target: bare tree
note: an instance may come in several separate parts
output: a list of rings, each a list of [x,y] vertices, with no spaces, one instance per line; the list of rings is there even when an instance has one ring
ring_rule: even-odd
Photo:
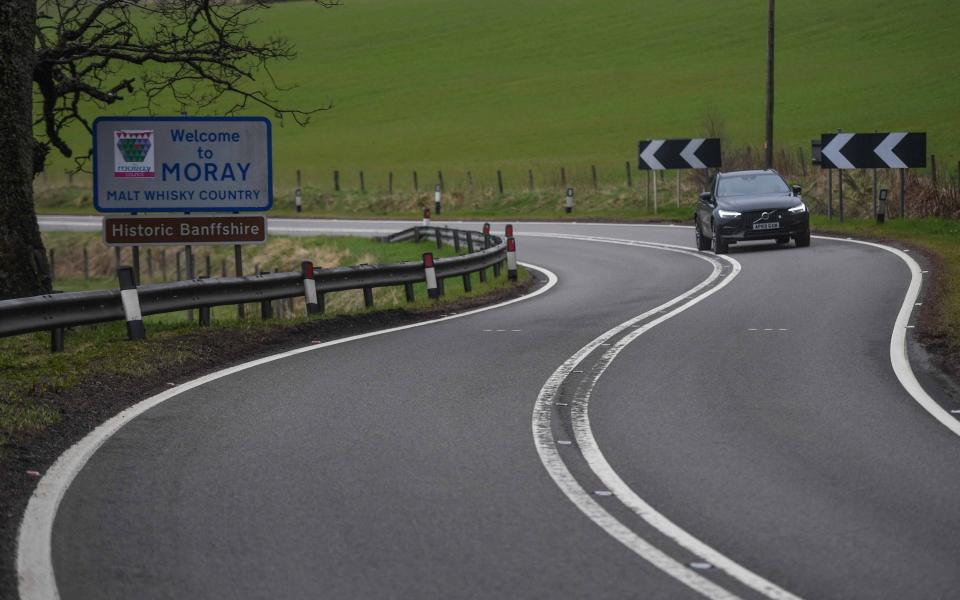
[[[32,191],[32,176],[42,171],[51,148],[76,161],[77,168],[82,168],[91,154],[89,147],[73,148],[64,140],[64,130],[79,126],[90,132],[93,117],[134,96],[143,102],[128,109],[152,113],[157,102],[171,98],[194,114],[215,108],[218,115],[250,111],[265,112],[277,119],[289,118],[304,125],[312,113],[329,107],[287,108],[275,96],[284,91],[271,74],[271,64],[296,56],[291,42],[279,36],[256,41],[247,35],[258,13],[269,6],[263,1],[189,0],[8,0],[0,3],[0,51],[5,60],[0,61],[0,221],[4,236],[0,244],[0,299],[50,292],[49,269],[36,222]],[[338,5],[338,0],[316,2],[324,6]]]

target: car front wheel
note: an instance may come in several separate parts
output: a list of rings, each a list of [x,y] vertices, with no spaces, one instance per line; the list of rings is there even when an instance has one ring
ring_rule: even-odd
[[[715,254],[726,254],[728,251],[728,244],[722,237],[719,232],[715,231],[714,236],[712,239],[712,248]]]
[[[695,222],[695,232],[696,246],[698,251],[703,251],[711,249],[711,240],[703,235],[699,222]]]
[[[810,232],[808,231],[804,233],[795,237],[797,247],[810,247]]]

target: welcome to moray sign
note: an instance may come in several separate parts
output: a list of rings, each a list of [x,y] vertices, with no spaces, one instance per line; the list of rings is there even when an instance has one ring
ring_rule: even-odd
[[[269,120],[262,117],[99,117],[93,124],[93,199],[96,210],[109,213],[174,212],[225,212],[266,211],[272,207],[272,132]]]

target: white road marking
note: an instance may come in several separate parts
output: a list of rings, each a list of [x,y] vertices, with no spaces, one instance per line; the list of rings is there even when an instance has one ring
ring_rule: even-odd
[[[22,600],[37,598],[58,598],[50,557],[50,536],[57,506],[70,482],[89,457],[105,440],[130,419],[169,398],[205,383],[243,369],[308,350],[389,332],[439,322],[445,319],[436,320],[334,341],[320,346],[313,346],[266,358],[209,375],[144,401],[128,409],[102,425],[63,455],[40,482],[30,501],[20,529],[17,564]],[[613,537],[639,554],[646,553],[653,564],[673,575],[691,587],[711,597],[728,598],[733,596],[715,584],[696,575],[643,540],[621,524],[597,504],[580,488],[560,458],[554,445],[552,457],[541,451],[541,460],[570,498],[590,519],[604,521],[606,529]],[[909,266],[913,277],[891,337],[890,351],[893,368],[904,389],[934,417],[956,434],[960,436],[960,423],[930,397],[915,378],[906,353],[906,324],[912,311],[910,306],[920,293],[921,270],[914,260],[905,254],[911,250],[901,250],[871,242],[820,236],[813,236],[821,239],[869,245],[894,253]],[[624,240],[618,241],[594,237],[531,232],[523,234],[667,248],[666,244],[640,243]],[[544,270],[551,279],[550,283],[536,293],[499,305],[484,308],[447,318],[455,318],[494,308],[532,297],[546,291],[556,283],[556,276]],[[604,224],[605,227],[655,227],[689,229],[690,225],[660,224]],[[100,227],[100,217],[91,217],[84,223],[62,219],[65,226],[83,225],[97,231]],[[56,218],[40,217],[41,226],[51,227],[58,224]],[[568,226],[569,221],[534,224]],[[372,228],[359,230],[368,234],[383,230]],[[99,432],[102,437],[98,442],[90,439]],[[58,477],[61,482],[59,490],[55,481]],[[535,417],[534,430],[536,439],[537,422]],[[407,221],[397,221],[402,224],[412,223]],[[549,432],[549,414],[546,425]]]
[[[914,327],[908,325],[915,304],[921,290],[922,280],[921,268],[917,262],[906,254],[910,250],[903,250],[879,243],[857,240],[847,240],[824,236],[814,236],[822,239],[864,245],[884,250],[895,255],[905,263],[911,272],[911,280],[892,332],[890,343],[890,358],[892,367],[903,388],[918,403],[931,415],[955,434],[960,436],[960,422],[935,401],[924,389],[916,378],[909,360],[906,339],[907,329]]]
[[[16,566],[19,583],[20,600],[59,600],[59,595],[52,563],[52,535],[54,522],[59,505],[71,483],[86,463],[101,446],[124,425],[145,412],[180,394],[208,383],[247,369],[295,355],[372,337],[425,326],[484,312],[534,298],[552,289],[558,282],[557,276],[547,269],[525,263],[518,263],[526,268],[537,270],[547,275],[548,283],[532,293],[500,303],[437,319],[347,337],[307,346],[265,357],[218,371],[179,385],[129,407],[102,424],[62,454],[41,479],[30,499],[21,523],[18,539]]]
[[[671,310],[639,328],[632,330],[603,355],[613,358],[627,344],[651,328],[686,310],[731,283],[740,271],[740,264],[729,256],[712,257],[680,246],[585,236],[564,236],[568,238],[660,249],[694,256],[709,262],[714,266],[712,273],[703,281],[685,293],[623,323],[602,334],[575,353],[555,371],[542,387],[533,412],[532,429],[535,444],[542,462],[557,485],[580,510],[617,540],[672,577],[710,598],[729,598],[735,596],[720,586],[693,573],[683,564],[675,560],[637,535],[594,501],[575,479],[560,456],[555,444],[551,427],[551,409],[566,378],[592,353],[609,340],[652,316]],[[699,557],[715,565],[745,585],[771,598],[796,599],[793,595],[728,558],[688,533],[658,512],[629,488],[609,465],[597,446],[586,419],[574,419],[574,431],[578,446],[590,468],[616,497],[650,525]],[[733,270],[730,277],[720,279],[722,260],[730,264]],[[594,385],[605,369],[605,364],[589,375]],[[580,403],[574,403],[573,412],[580,410]]]

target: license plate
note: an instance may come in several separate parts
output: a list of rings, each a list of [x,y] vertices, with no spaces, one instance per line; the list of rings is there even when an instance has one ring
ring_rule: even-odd
[[[778,229],[780,226],[778,222],[763,222],[759,223],[753,223],[753,230],[767,230]]]

